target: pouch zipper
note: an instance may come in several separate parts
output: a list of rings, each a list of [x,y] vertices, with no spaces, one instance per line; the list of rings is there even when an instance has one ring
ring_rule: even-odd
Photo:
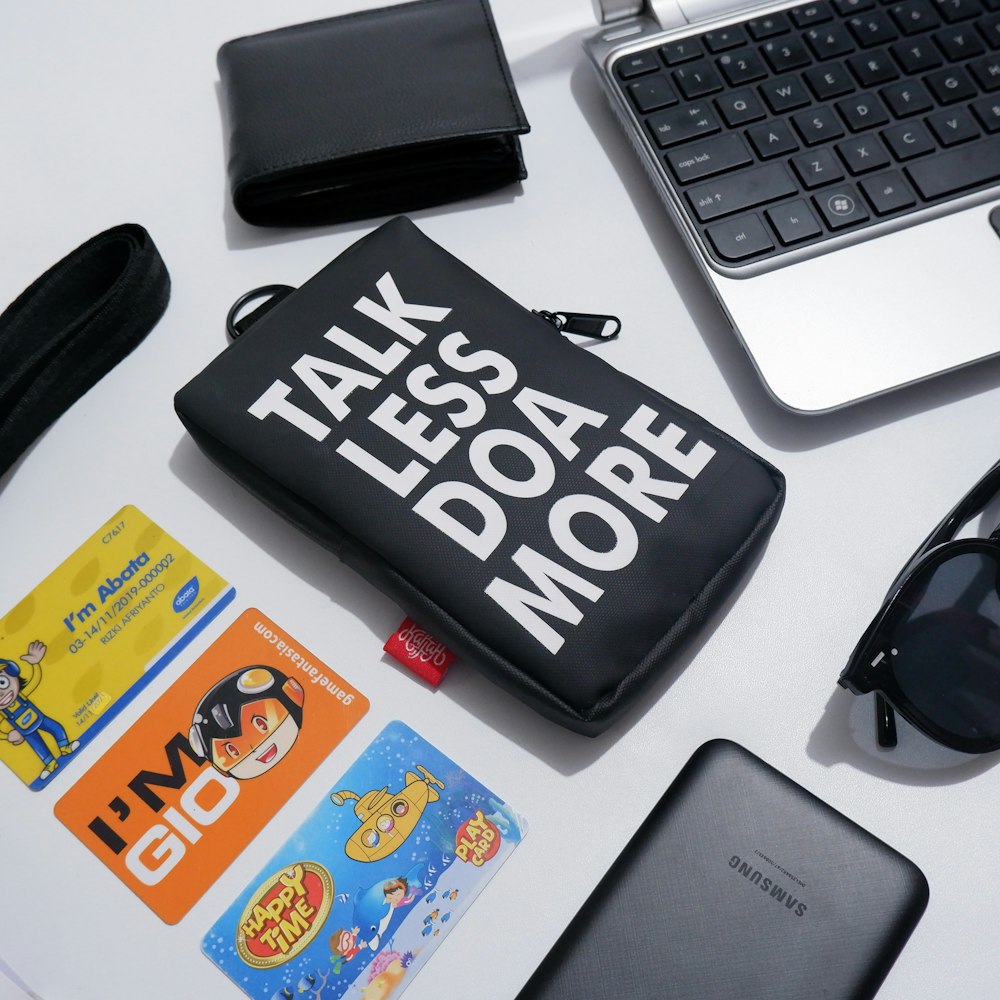
[[[532,310],[532,312],[551,324],[561,333],[569,333],[601,339],[610,339],[617,336],[621,329],[621,322],[618,317],[607,314],[598,314],[561,311]]]

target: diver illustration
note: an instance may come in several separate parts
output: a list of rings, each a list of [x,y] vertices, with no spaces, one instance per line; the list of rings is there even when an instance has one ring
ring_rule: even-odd
[[[342,806],[348,801],[355,801],[354,812],[362,824],[345,843],[345,854],[354,861],[373,862],[386,857],[398,848],[413,831],[428,805],[440,799],[439,789],[443,790],[446,786],[419,763],[415,767],[420,774],[409,771],[405,772],[404,786],[400,791],[390,793],[387,785],[378,790],[371,790],[360,796],[353,791],[345,790],[332,793],[330,798],[335,805]]]
[[[423,891],[423,878],[427,868],[425,863],[416,863],[405,875],[387,879],[382,879],[366,889],[359,887],[354,894],[353,923],[360,929],[357,933],[361,939],[358,943],[359,947],[377,951],[384,943],[390,930],[394,930],[403,919],[399,911],[414,901]]]
[[[27,696],[37,688],[42,679],[41,662],[48,648],[40,640],[29,642],[27,652],[19,657],[26,665],[22,667],[13,661],[0,658],[0,733],[4,734],[8,742],[15,746],[25,743],[30,747],[43,764],[40,779],[45,780],[56,770],[59,762],[41,735],[46,733],[55,741],[59,756],[69,756],[79,747],[79,741],[71,741],[62,725],[41,711]]]
[[[298,681],[269,666],[253,665],[233,672],[213,686],[202,698],[195,711],[189,734],[189,741],[194,751],[221,772],[241,780],[253,779],[269,771],[289,753],[296,741],[303,722],[304,690]]]

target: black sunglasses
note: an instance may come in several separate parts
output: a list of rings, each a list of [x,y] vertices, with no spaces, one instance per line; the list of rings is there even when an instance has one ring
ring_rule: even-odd
[[[969,754],[1000,750],[1000,524],[988,538],[953,539],[963,524],[983,510],[1000,489],[1000,462],[996,463],[924,540],[892,585],[880,609],[856,647],[837,683],[857,695],[876,692],[877,743],[884,747],[896,746],[894,709],[914,726],[941,744]]]

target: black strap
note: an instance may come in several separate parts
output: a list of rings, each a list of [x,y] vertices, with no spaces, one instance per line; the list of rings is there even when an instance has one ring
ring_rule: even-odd
[[[0,476],[4,473],[44,430],[142,341],[163,314],[169,299],[171,279],[149,232],[137,224],[123,224],[92,237],[39,277],[0,316]]]

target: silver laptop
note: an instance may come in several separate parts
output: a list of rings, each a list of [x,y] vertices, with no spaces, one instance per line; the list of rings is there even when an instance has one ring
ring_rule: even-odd
[[[712,0],[593,0],[603,28],[584,44],[633,146],[770,393],[784,407],[809,414],[836,409],[1000,353],[1000,0],[816,0],[803,4],[738,5]]]

